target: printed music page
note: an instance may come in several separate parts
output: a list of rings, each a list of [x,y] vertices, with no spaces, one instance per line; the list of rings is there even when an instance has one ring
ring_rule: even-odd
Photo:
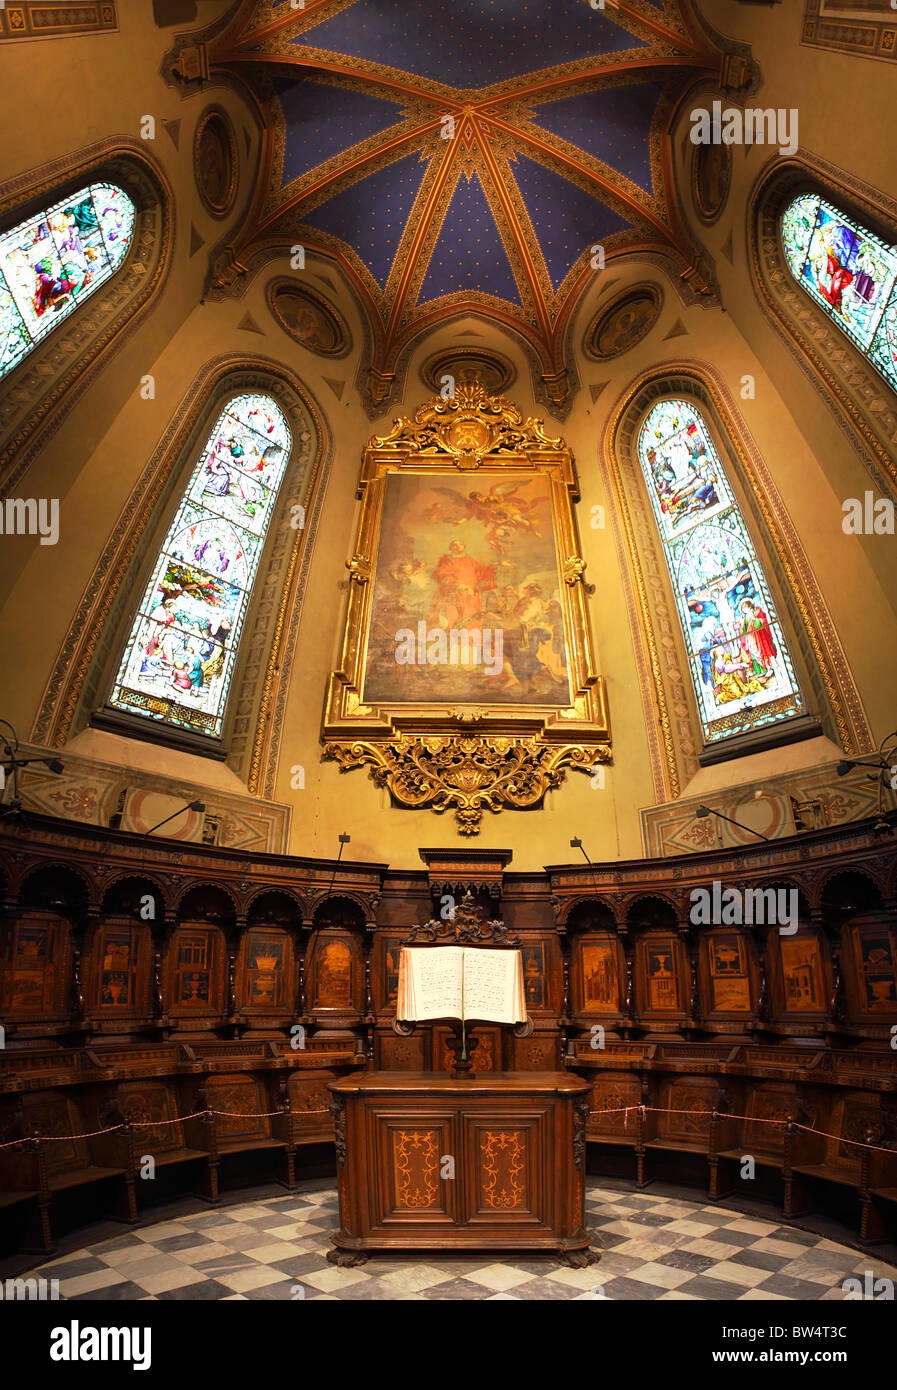
[[[466,951],[464,963],[464,992],[463,997],[465,1017],[511,1024],[525,1020],[526,1016],[522,995],[523,991],[521,954],[518,950],[496,950],[472,948]]]

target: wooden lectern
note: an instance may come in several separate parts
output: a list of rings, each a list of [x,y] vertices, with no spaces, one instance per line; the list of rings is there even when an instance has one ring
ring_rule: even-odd
[[[568,1263],[579,1267],[594,1263],[600,1257],[589,1249],[591,1234],[585,1226],[584,1191],[589,1082],[568,1073],[508,1072],[473,1075],[462,1056],[464,1036],[459,1026],[455,1043],[455,1072],[359,1072],[332,1082],[341,1225],[327,1260],[348,1265],[365,1262],[370,1252],[392,1250],[527,1250],[555,1252]],[[500,921],[483,924],[468,894],[452,921],[414,928],[405,942],[517,947]],[[395,1031],[408,1035],[414,1022],[396,1019]],[[514,1027],[531,1030],[531,1022]]]

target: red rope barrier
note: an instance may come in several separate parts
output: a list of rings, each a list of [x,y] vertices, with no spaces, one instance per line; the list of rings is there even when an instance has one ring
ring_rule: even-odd
[[[153,1128],[180,1124],[185,1121],[209,1115],[218,1115],[234,1118],[266,1118],[285,1115],[298,1116],[330,1113],[328,1108],[301,1111],[243,1112],[234,1112],[209,1108],[171,1119],[162,1119],[146,1121],[127,1121],[95,1131],[59,1136],[31,1135],[15,1140],[0,1144],[0,1150],[18,1147],[31,1142],[62,1142],[99,1136],[115,1132],[127,1128]]]
[[[99,1136],[127,1128],[152,1128],[178,1124],[191,1119],[211,1115],[218,1115],[230,1118],[271,1118],[277,1116],[300,1116],[330,1113],[327,1108],[301,1111],[237,1112],[210,1108],[168,1120],[130,1121],[95,1131],[74,1135],[48,1136],[30,1136],[0,1144],[0,1150],[17,1147],[29,1142],[58,1142]],[[721,1119],[745,1120],[751,1123],[784,1126],[789,1121],[710,1110],[684,1110],[650,1106],[627,1106],[610,1109],[589,1111],[590,1116],[626,1115],[625,1125],[629,1123],[628,1116],[632,1113],[658,1113],[697,1116],[717,1116]],[[897,1152],[884,1146],[853,1140],[792,1121],[793,1128],[857,1147],[893,1154]]]

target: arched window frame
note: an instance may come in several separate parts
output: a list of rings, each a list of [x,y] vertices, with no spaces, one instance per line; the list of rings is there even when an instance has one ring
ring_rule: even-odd
[[[106,543],[63,640],[31,730],[32,739],[58,749],[86,725],[223,760],[247,784],[249,791],[273,798],[286,694],[296,650],[299,619],[307,588],[309,563],[332,459],[331,433],[319,403],[288,368],[270,358],[226,355],[208,361],[185,392],[133,489],[117,526]],[[293,461],[285,476],[260,565],[231,688],[239,688],[239,700],[231,699],[220,742],[105,708],[135,612],[198,455],[226,398],[247,391],[271,393],[287,418],[293,435]]]
[[[747,210],[747,255],[758,298],[781,341],[813,384],[826,412],[831,414],[859,457],[879,492],[897,497],[897,464],[892,441],[897,435],[897,395],[888,389],[880,373],[822,308],[800,286],[789,268],[780,229],[781,215],[792,200],[802,194],[817,194],[890,245],[897,242],[897,201],[815,155],[803,154],[770,160],[756,182]]]
[[[172,189],[160,164],[140,140],[116,136],[20,176],[0,186],[0,232],[6,232],[92,183],[111,183],[121,188],[135,206],[135,228],[128,254],[112,276],[42,339],[3,379],[0,395],[0,485],[7,494],[13,492],[47,439],[90,386],[99,370],[138,328],[160,292],[171,264],[174,237]]]
[[[269,534],[292,455],[292,431],[275,398],[265,392],[237,392],[225,399],[194,461],[136,609],[106,709],[220,742],[242,640]],[[164,578],[169,574],[180,583],[179,600],[165,597]],[[196,608],[192,591],[200,584],[210,600]],[[208,691],[209,709],[193,696],[194,676],[200,692]],[[141,678],[140,659],[159,674]],[[219,546],[234,543],[230,555]],[[173,685],[176,670],[182,685]],[[168,713],[152,714],[153,706]],[[154,665],[168,648],[164,661]]]
[[[610,412],[600,451],[633,641],[644,715],[646,743],[657,801],[675,799],[700,766],[824,733],[847,752],[860,752],[874,743],[849,664],[814,575],[767,466],[750,437],[738,407],[718,371],[705,362],[667,363],[646,371],[627,387]],[[669,395],[692,401],[704,415],[763,567],[787,639],[801,689],[813,713],[705,748],[672,586],[636,450],[638,431],[651,406]]]
[[[692,683],[696,712],[704,741],[704,759],[708,759],[727,739],[752,737],[763,732],[769,737],[789,722],[807,717],[806,702],[792,662],[789,640],[785,637],[760,554],[732,484],[723,449],[698,401],[666,393],[645,408],[634,435],[635,451],[656,524],[659,544],[664,555]],[[778,683],[783,688],[777,702],[784,705],[793,700],[793,712],[770,715],[761,689],[730,702],[739,709],[728,712],[723,705],[718,720],[711,720],[705,688],[713,671],[694,654],[684,612],[688,602],[679,584],[679,567],[689,547],[689,540],[699,537],[702,528],[714,528],[740,538],[746,549],[740,558],[747,559],[753,591],[770,623],[772,641],[777,650]],[[657,486],[652,487],[650,451],[670,445],[673,435],[655,441],[645,433],[649,426],[657,422],[658,413],[670,403],[690,411],[698,440],[702,434],[708,448],[710,465],[715,465],[717,505],[688,513],[689,526],[666,536],[664,525],[665,510]],[[739,663],[740,642],[729,634],[727,641],[707,652],[708,663],[721,650],[725,665],[733,667]],[[714,724],[733,724],[732,733],[714,732]],[[743,671],[729,677],[732,681],[748,674]],[[757,687],[762,683],[755,679],[750,683]],[[708,583],[719,576],[709,576]]]
[[[802,290],[818,306],[876,370],[891,390],[897,392],[897,250],[818,192],[797,194],[784,208],[779,218],[779,231],[784,245],[786,264]],[[868,304],[867,322],[861,329],[857,327],[858,314],[837,313],[846,295],[852,305],[858,297]],[[821,272],[817,267],[824,252],[827,256],[828,287],[819,284]],[[791,254],[788,237],[798,236]],[[888,351],[893,337],[894,349]]]
[[[107,180],[94,180],[0,232],[0,300],[6,307],[9,331],[0,345],[4,354],[14,352],[14,360],[0,363],[1,383],[60,326],[121,270],[133,245],[138,210],[122,187]]]

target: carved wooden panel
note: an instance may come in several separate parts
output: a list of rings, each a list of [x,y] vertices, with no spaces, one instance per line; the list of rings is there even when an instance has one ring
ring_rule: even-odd
[[[713,931],[708,932],[702,937],[700,959],[701,995],[705,1015],[735,1019],[749,1019],[752,1015],[757,992],[752,959],[751,944],[745,934],[737,931]]]
[[[888,916],[883,913],[862,920],[854,919],[843,930],[841,963],[851,1015],[872,1021],[891,1022],[897,1020],[897,930]]]
[[[424,1212],[428,1220],[444,1221],[448,1225],[457,1220],[458,1183],[441,1176],[442,1156],[455,1154],[454,1123],[449,1113],[428,1107],[417,1113],[400,1116],[377,1116],[373,1138],[378,1150],[382,1174],[386,1175],[386,1182],[377,1186],[374,1204],[374,1222],[378,1225],[392,1225],[412,1222]]]
[[[742,1144],[746,1153],[757,1151],[779,1155],[784,1153],[785,1123],[797,1119],[800,1105],[796,1086],[757,1086],[748,1091],[747,1113],[750,1118],[743,1123]],[[806,1123],[813,1124],[814,1120],[810,1119]]]
[[[379,1031],[376,1040],[376,1063],[379,1069],[390,1071],[415,1070],[424,1070],[426,1066],[427,1037],[419,1031],[408,1037],[401,1037],[390,1031]]]
[[[167,955],[167,1011],[174,1017],[219,1016],[224,1013],[226,956],[223,932],[203,922],[188,923],[176,927],[169,945]]]
[[[294,1002],[295,978],[293,947],[287,932],[281,929],[254,927],[247,931],[241,943],[237,965],[237,995],[238,1007],[248,1014],[273,1015],[291,1014]]]
[[[251,1076],[236,1074],[209,1076],[205,1082],[209,1108],[228,1114],[215,1114],[214,1119],[218,1134],[225,1140],[238,1137],[263,1137],[270,1130],[270,1121],[259,1117],[262,1112],[270,1111],[275,1108],[266,1101],[260,1083]]]
[[[687,974],[687,963],[682,943],[675,937],[667,933],[650,932],[638,941],[636,957],[636,994],[638,1015],[644,1019],[684,1016],[688,994],[686,986]]]
[[[22,1098],[26,1130],[37,1136],[69,1136],[56,1142],[43,1144],[46,1168],[50,1175],[89,1166],[90,1160],[86,1139],[78,1137],[88,1130],[71,1100],[63,1092],[48,1091],[41,1094]]]
[[[525,1071],[556,1070],[560,1064],[560,1034],[556,1031],[535,1032],[531,1037],[522,1039],[512,1038],[513,1049],[512,1062],[512,1070]]]
[[[378,1013],[395,1013],[398,987],[398,972],[401,943],[407,931],[385,932],[377,931],[372,956],[372,990],[374,1011]]]
[[[120,1085],[117,1090],[117,1102],[123,1116],[139,1127],[135,1132],[134,1138],[138,1154],[156,1154],[184,1147],[183,1125],[171,1122],[176,1116],[172,1093],[165,1084],[154,1082],[135,1082]]]
[[[289,1078],[288,1089],[291,1110],[293,1114],[293,1130],[297,1140],[314,1138],[333,1139],[333,1122],[329,1107],[332,1101],[332,1096],[328,1089],[328,1083],[337,1078],[337,1073],[329,1069],[312,1072],[293,1072]]]
[[[658,1134],[706,1144],[709,1139],[711,1117],[709,1113],[716,1107],[719,1097],[719,1088],[715,1081],[711,1082],[684,1080],[668,1083],[664,1088],[661,1107],[674,1113],[667,1114],[661,1113],[657,1116]]]
[[[629,1137],[635,1135],[635,1115],[630,1113],[627,1120],[626,1108],[642,1104],[641,1084],[638,1077],[630,1073],[606,1072],[594,1079],[590,1099],[590,1113],[588,1124],[589,1130],[602,1134]]]
[[[40,1018],[48,1022],[65,1016],[68,1011],[68,991],[70,983],[69,926],[65,919],[53,913],[35,911],[21,914],[15,921],[6,923],[3,930],[4,946],[0,963],[0,1008],[5,1019]]]
[[[487,1220],[493,1222],[511,1218],[518,1220],[524,1216],[535,1224],[545,1222],[549,1215],[550,1197],[543,1189],[542,1179],[547,1161],[544,1152],[548,1137],[548,1111],[535,1109],[525,1118],[517,1115],[512,1119],[496,1107],[494,1111],[462,1117],[469,1178],[465,1193],[467,1221]]]
[[[622,949],[618,938],[610,932],[588,932],[574,939],[571,961],[571,982],[572,1006],[575,1014],[599,1015],[619,1013],[621,1006],[621,981],[623,977]]]
[[[319,929],[313,933],[306,960],[306,1009],[314,1013],[344,1014],[361,1013],[363,1005],[364,972],[361,939],[349,930],[334,927]]]
[[[146,1016],[150,1011],[150,965],[152,949],[150,927],[127,918],[105,920],[94,929],[86,946],[84,957],[84,986],[90,1012],[113,1017]]]
[[[832,1113],[831,1132],[840,1137],[826,1140],[825,1160],[827,1164],[858,1172],[863,1152],[857,1145],[868,1141],[870,1128],[873,1143],[881,1143],[884,1134],[880,1108],[867,1097],[859,1095],[847,1097],[837,1102]]]
[[[474,1071],[478,1073],[498,1071],[502,1070],[502,1040],[500,1028],[479,1027],[467,1031],[467,1044],[469,1057]],[[454,1065],[454,1056],[448,1045],[448,1039],[452,1034],[452,1030],[442,1025],[433,1026],[433,1045],[434,1069],[445,1072],[452,1072]]]
[[[820,941],[815,931],[801,927],[794,936],[784,936],[775,928],[771,929],[767,937],[772,985],[773,1010],[784,1019],[807,1020],[825,1018],[827,1003],[827,983]]]

